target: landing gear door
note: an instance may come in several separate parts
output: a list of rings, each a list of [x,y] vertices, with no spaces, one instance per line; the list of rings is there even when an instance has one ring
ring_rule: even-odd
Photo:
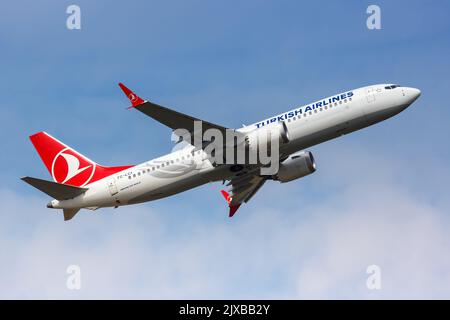
[[[367,102],[370,103],[374,102],[375,100],[375,89],[372,87],[366,89],[366,94]]]
[[[108,182],[108,188],[110,192],[111,196],[113,196],[117,194],[118,192],[117,185],[116,187],[115,179],[110,179]]]

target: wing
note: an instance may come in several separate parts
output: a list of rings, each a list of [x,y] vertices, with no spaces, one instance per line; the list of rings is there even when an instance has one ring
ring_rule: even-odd
[[[229,217],[233,216],[242,203],[248,202],[253,196],[263,185],[268,178],[257,175],[258,171],[251,172],[232,178],[227,185],[228,186],[232,185],[230,191],[221,190],[222,195],[223,195],[227,202],[229,207]]]
[[[184,114],[162,106],[142,99],[120,82],[119,85],[132,104],[130,108],[134,108],[158,121],[174,130],[182,128],[187,130],[190,132],[194,132],[194,121],[202,121],[202,136],[205,131],[212,128],[220,130],[225,138],[225,135],[227,128]]]

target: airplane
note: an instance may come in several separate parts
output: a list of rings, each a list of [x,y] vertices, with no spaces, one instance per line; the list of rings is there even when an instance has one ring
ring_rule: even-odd
[[[98,164],[45,132],[39,132],[30,136],[31,141],[52,177],[53,182],[28,176],[21,179],[55,199],[47,204],[47,208],[62,209],[65,221],[72,219],[81,208],[93,210],[106,207],[117,207],[161,199],[196,187],[211,182],[227,182],[228,190],[220,190],[229,208],[229,217],[232,217],[241,205],[249,201],[268,179],[283,183],[304,177],[316,171],[316,164],[312,153],[306,149],[318,144],[375,124],[396,115],[411,105],[422,94],[419,89],[392,84],[377,84],[346,91],[314,102],[238,129],[231,129],[248,148],[261,134],[270,130],[278,135],[279,141],[278,171],[271,175],[260,175],[261,164],[214,163],[203,145],[195,147],[190,140],[183,148],[149,161],[136,165],[115,166],[109,167]],[[135,109],[156,120],[174,130],[183,128],[189,132],[195,132],[195,121],[202,121],[201,134],[211,128],[224,133],[228,128],[181,113],[141,98],[123,84],[118,84],[131,103],[130,109]]]

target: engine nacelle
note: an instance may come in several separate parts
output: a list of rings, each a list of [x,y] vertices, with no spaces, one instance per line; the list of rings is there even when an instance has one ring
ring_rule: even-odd
[[[301,151],[291,155],[280,164],[279,170],[276,176],[273,178],[283,183],[291,181],[308,175],[316,171],[316,167],[315,163],[314,158],[311,152],[307,151]]]
[[[255,152],[262,144],[266,143],[266,146],[270,146],[270,141],[272,138],[269,134],[275,134],[277,139],[278,139],[279,145],[285,144],[290,141],[289,137],[289,133],[286,125],[283,120],[283,122],[281,122],[270,124],[259,128],[249,133],[246,138],[246,142],[249,149]]]

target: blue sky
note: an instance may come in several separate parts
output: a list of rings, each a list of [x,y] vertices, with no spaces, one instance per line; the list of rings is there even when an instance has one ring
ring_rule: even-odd
[[[120,5],[105,1],[19,1],[2,5],[0,24],[0,70],[2,158],[0,249],[0,297],[7,298],[428,298],[450,298],[450,228],[448,119],[450,115],[447,95],[450,84],[450,26],[448,1],[316,1],[309,3],[291,1],[129,1]],[[103,165],[135,164],[171,151],[170,130],[138,112],[126,110],[128,102],[116,84],[121,80],[146,99],[225,126],[238,127],[342,91],[374,83],[397,83],[422,89],[422,95],[411,108],[386,122],[312,148],[319,170],[307,178],[286,184],[268,183],[231,221],[219,192],[221,184],[209,184],[173,197],[133,207],[80,212],[71,223],[63,223],[61,215],[45,208],[48,198],[17,179],[25,175],[50,178],[27,136],[43,129]],[[66,266],[78,263],[82,271],[82,290],[66,290]],[[378,264],[382,271],[382,290],[372,291],[365,287],[367,265]],[[74,3],[81,7],[82,30],[66,29],[66,7]],[[366,8],[371,3],[381,7],[382,30],[366,29]]]

